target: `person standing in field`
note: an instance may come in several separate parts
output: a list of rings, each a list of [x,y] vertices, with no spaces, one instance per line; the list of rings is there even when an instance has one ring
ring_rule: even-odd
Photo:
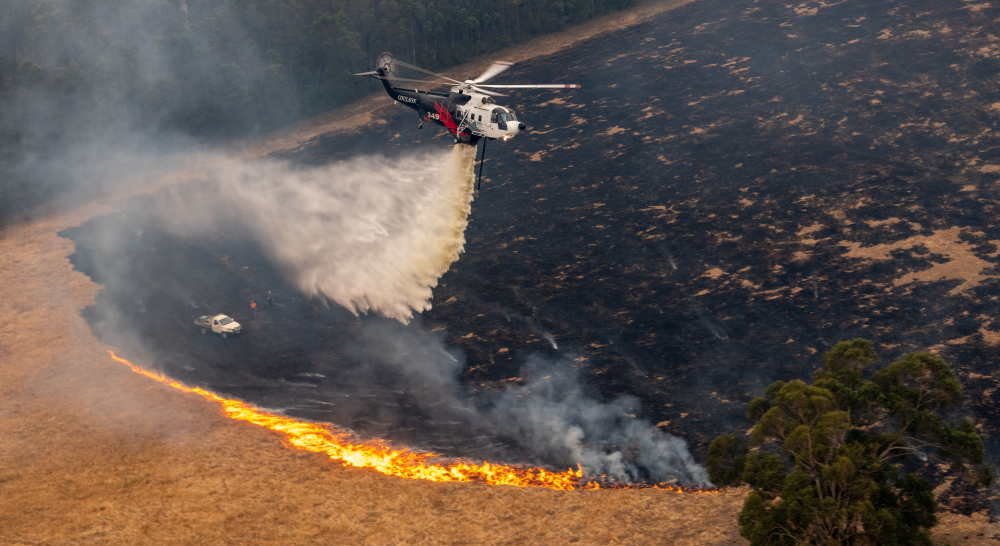
[[[273,296],[271,291],[268,291],[267,298],[269,308],[273,308]]]
[[[250,307],[251,306],[252,317],[256,319],[257,311],[257,305],[255,301],[251,301]]]

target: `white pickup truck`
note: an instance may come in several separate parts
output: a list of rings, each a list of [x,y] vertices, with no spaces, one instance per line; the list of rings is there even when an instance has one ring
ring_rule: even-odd
[[[241,325],[229,316],[222,314],[211,316],[201,316],[194,321],[195,326],[200,328],[202,334],[206,334],[210,330],[221,335],[221,337],[226,338],[230,335],[235,335],[241,333]]]

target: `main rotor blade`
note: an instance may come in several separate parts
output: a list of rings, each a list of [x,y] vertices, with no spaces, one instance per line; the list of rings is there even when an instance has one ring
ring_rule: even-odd
[[[514,64],[510,62],[494,61],[492,65],[472,82],[476,83],[484,82],[496,76],[510,68]]]
[[[497,97],[505,97],[509,95],[507,95],[490,91],[485,90],[478,87],[474,85],[471,89],[479,93]]]
[[[403,81],[404,82],[412,82],[428,84],[455,85],[450,82],[438,82],[423,80],[401,78],[397,78],[379,77],[378,79],[389,81],[391,83]]]
[[[445,76],[435,73],[429,71],[419,67],[400,61],[397,58],[396,62],[398,65],[406,67],[412,69],[447,80],[448,80],[457,84],[462,84],[463,82],[449,78]]]
[[[537,84],[533,85],[481,85],[480,87],[496,88],[503,89],[520,89],[518,88],[529,89],[554,88],[580,89],[582,86],[578,84]]]

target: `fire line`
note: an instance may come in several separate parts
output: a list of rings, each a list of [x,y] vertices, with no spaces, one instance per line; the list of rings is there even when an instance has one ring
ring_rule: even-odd
[[[189,387],[177,381],[138,366],[108,350],[112,359],[128,366],[132,371],[184,392],[196,394],[221,404],[227,417],[265,427],[285,435],[292,446],[312,452],[327,454],[330,458],[349,466],[373,469],[381,473],[399,477],[440,482],[482,482],[493,485],[512,485],[522,487],[542,487],[559,490],[594,489],[605,487],[654,487],[658,486],[624,484],[603,484],[597,481],[583,482],[582,469],[553,472],[544,469],[485,463],[477,465],[461,461],[431,462],[441,456],[434,453],[418,453],[405,449],[393,448],[383,441],[355,442],[349,433],[338,430],[331,425],[297,420],[268,412],[238,400],[224,398],[199,387]],[[662,485],[658,488],[684,492],[715,492],[707,490],[689,490]]]

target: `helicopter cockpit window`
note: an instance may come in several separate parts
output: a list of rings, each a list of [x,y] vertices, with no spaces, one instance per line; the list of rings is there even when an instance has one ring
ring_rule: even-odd
[[[508,114],[508,120],[514,122],[518,121],[517,119],[514,111],[510,109],[507,110]]]
[[[510,111],[503,108],[499,107],[493,110],[491,114],[491,123],[498,123],[510,121],[514,121],[512,117],[507,113]]]
[[[507,126],[506,124],[509,118],[507,112],[504,108],[498,107],[493,110],[491,116],[491,122],[498,124],[498,128],[502,130],[506,130]]]

